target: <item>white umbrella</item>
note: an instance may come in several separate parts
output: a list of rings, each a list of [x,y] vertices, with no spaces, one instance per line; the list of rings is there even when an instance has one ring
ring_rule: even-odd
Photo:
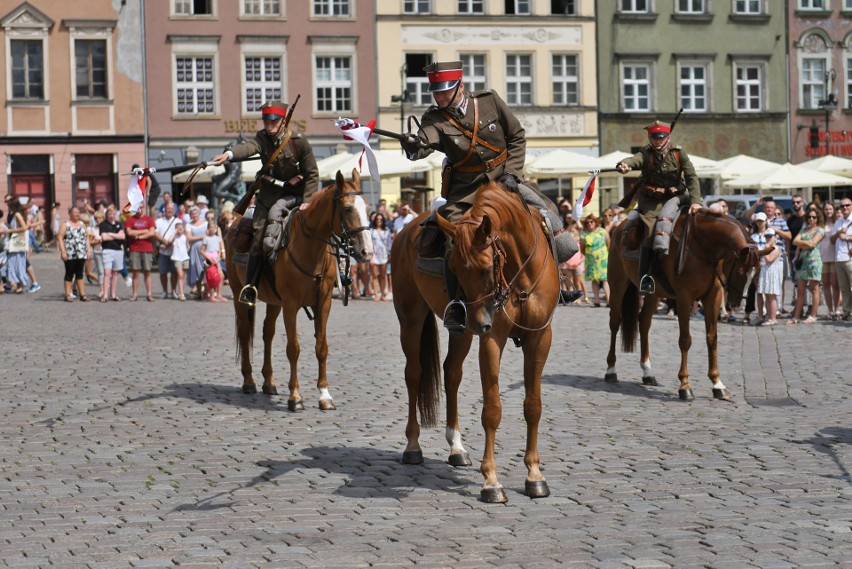
[[[718,161],[717,168],[704,171],[705,175],[719,176],[723,179],[729,179],[761,173],[780,166],[780,164],[740,154],[736,156]]]
[[[207,167],[197,173],[193,180],[196,183],[211,183],[213,176],[225,173],[225,167],[221,165],[208,165]],[[185,171],[173,174],[172,179],[172,183],[186,183],[194,169],[190,169]]]
[[[852,160],[832,155],[828,155],[822,157],[798,164],[798,166],[842,176],[852,177]]]
[[[697,155],[689,154],[689,158],[698,176],[701,177],[715,176],[714,172],[719,169],[719,162],[702,157]]]
[[[722,183],[724,187],[733,188],[769,190],[839,186],[852,185],[851,179],[794,165],[786,162],[784,165],[759,173],[728,180]]]
[[[413,173],[431,171],[434,167],[427,161],[410,161],[398,150],[375,150],[375,154],[380,176],[385,177],[401,176]],[[351,177],[352,169],[359,169],[361,178],[370,179],[366,156],[361,160],[361,153],[351,154],[345,152],[317,161],[320,179],[333,179],[339,169],[347,179]],[[359,159],[362,163],[359,168]]]
[[[544,154],[528,162],[524,169],[526,175],[540,177],[556,177],[563,175],[586,173],[596,168],[595,162],[599,159],[594,157],[567,150],[559,149]]]

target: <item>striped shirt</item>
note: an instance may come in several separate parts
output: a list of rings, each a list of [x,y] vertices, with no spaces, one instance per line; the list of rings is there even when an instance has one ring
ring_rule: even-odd
[[[779,229],[785,232],[789,232],[790,230],[784,217],[777,215],[767,221],[767,226],[779,230]],[[785,244],[785,240],[779,235],[776,241],[776,245],[779,249],[782,256],[786,256]]]

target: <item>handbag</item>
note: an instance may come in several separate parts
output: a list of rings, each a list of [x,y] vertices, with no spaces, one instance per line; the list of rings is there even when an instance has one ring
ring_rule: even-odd
[[[23,232],[13,233],[8,235],[7,250],[8,253],[26,253],[28,249],[29,234],[28,230]]]

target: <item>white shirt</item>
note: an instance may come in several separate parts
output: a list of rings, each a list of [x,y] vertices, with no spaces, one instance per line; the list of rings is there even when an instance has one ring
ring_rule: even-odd
[[[174,235],[176,226],[181,221],[175,217],[170,218],[172,219],[160,218],[155,221],[155,227],[157,234],[161,236],[164,240],[169,240]],[[161,255],[171,256],[173,251],[172,247],[166,246],[161,242],[159,249]]]
[[[414,214],[409,212],[406,216],[399,216],[394,220],[393,227],[393,233],[398,234],[408,223],[414,219]]]
[[[171,261],[180,262],[189,260],[188,248],[188,244],[185,233],[183,235],[175,237],[172,247]]]
[[[835,242],[835,262],[846,262],[852,260],[849,249],[852,244],[852,240],[843,241],[839,237]],[[838,220],[831,229],[831,237],[840,232],[845,232],[847,238],[852,237],[852,213],[847,218]]]

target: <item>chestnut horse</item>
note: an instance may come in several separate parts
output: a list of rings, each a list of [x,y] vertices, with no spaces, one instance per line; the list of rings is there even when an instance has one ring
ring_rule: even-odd
[[[640,297],[638,293],[638,261],[624,257],[624,223],[618,226],[613,233],[609,250],[608,271],[611,339],[605,381],[617,382],[615,345],[618,331],[621,326],[623,352],[634,351],[637,322],[640,332],[642,380],[644,385],[658,385],[651,368],[650,358],[649,333],[653,315],[661,298],[676,300],[681,357],[679,397],[686,401],[694,398],[688,375],[687,357],[692,341],[689,330],[690,314],[695,301],[701,299],[703,306],[709,364],[708,376],[713,384],[712,393],[715,398],[729,400],[730,393],[719,378],[717,351],[717,323],[724,292],[732,306],[738,306],[742,299],[744,288],[759,269],[759,256],[768,252],[757,250],[742,225],[732,217],[701,210],[694,215],[682,215],[677,219],[672,236],[670,253],[661,260],[656,261],[653,274],[656,282],[656,292],[645,297],[640,311]],[[677,252],[685,233],[686,237],[682,270],[676,272]]]
[[[336,409],[328,387],[326,364],[328,349],[326,330],[332,299],[332,292],[337,276],[337,264],[333,249],[332,238],[351,244],[353,256],[360,261],[368,261],[372,255],[372,241],[369,230],[365,201],[362,196],[359,173],[353,170],[353,180],[348,183],[338,170],[335,182],[316,193],[306,208],[294,210],[291,214],[289,243],[278,255],[273,265],[264,269],[272,272],[273,279],[262,273],[258,287],[258,298],[267,304],[263,328],[264,354],[262,373],[264,380],[262,391],[266,394],[276,394],[271,355],[277,317],[283,310],[287,341],[286,350],[290,368],[288,407],[293,412],[304,408],[299,390],[297,367],[300,350],[297,332],[297,314],[302,307],[312,308],[314,316],[315,351],[319,366],[317,385],[320,393],[319,406],[322,410]],[[234,298],[237,344],[237,354],[240,359],[244,393],[257,393],[252,374],[251,353],[254,331],[255,309],[237,301],[245,279],[245,266],[234,263],[233,242],[241,218],[237,215],[225,239],[227,271]]]
[[[524,411],[527,427],[525,462],[528,471],[524,493],[533,498],[549,496],[549,489],[539,467],[538,429],[541,413],[541,374],[549,353],[552,338],[551,323],[560,290],[556,263],[538,211],[530,212],[517,194],[510,193],[501,185],[490,183],[478,189],[473,205],[456,225],[436,216],[441,229],[454,243],[449,262],[466,297],[467,329],[463,335],[451,335],[444,365],[447,418],[446,437],[450,447],[449,463],[454,466],[470,465],[471,461],[462,444],[458,413],[458,391],[462,377],[462,364],[470,349],[474,334],[479,336],[479,365],[484,404],[481,417],[485,433],[485,449],[480,470],[485,480],[480,495],[484,502],[506,502],[507,498],[496,474],[495,440],[502,413],[498,381],[501,357],[507,340],[512,337],[524,352]],[[424,461],[419,443],[418,407],[424,427],[436,426],[441,377],[436,315],[443,315],[448,300],[443,279],[416,269],[418,241],[424,214],[403,228],[394,243],[392,273],[394,285],[394,305],[400,325],[401,342],[406,360],[405,371],[409,407],[403,463],[419,464]]]

